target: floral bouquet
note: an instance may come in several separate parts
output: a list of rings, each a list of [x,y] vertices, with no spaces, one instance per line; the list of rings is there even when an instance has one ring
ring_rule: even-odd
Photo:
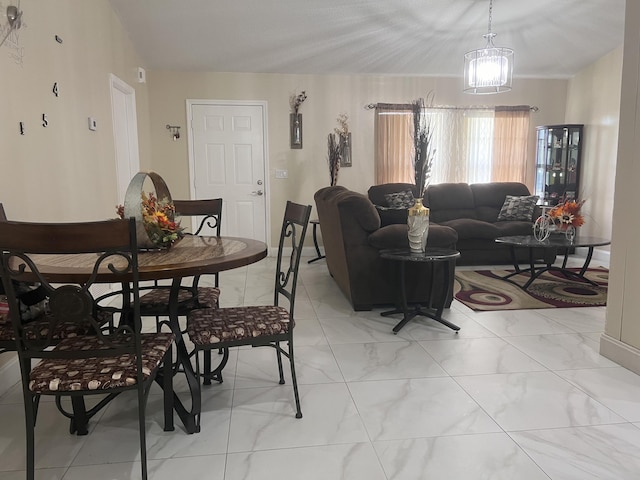
[[[566,230],[569,226],[573,226],[574,228],[582,226],[584,223],[584,217],[580,212],[581,208],[584,203],[584,200],[579,202],[573,201],[567,201],[552,208],[548,213],[549,217],[551,217],[560,230]]]
[[[152,193],[146,194],[142,191],[141,198],[141,205],[143,220],[145,230],[151,242],[161,248],[168,248],[176,241],[184,236],[184,229],[180,227],[180,223],[174,221],[175,213],[175,207],[167,198],[159,199]],[[117,213],[120,218],[124,218],[124,205],[117,205]]]

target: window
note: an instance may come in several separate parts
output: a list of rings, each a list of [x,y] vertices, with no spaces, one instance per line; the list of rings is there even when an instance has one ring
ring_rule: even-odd
[[[527,170],[527,148],[529,128],[529,106],[513,107],[477,108],[427,107],[424,112],[433,128],[432,142],[435,153],[431,176],[431,183],[459,182],[480,183],[495,181],[510,181],[525,182]],[[409,105],[379,105],[376,109],[376,183],[406,182],[413,183],[413,133],[411,109]]]

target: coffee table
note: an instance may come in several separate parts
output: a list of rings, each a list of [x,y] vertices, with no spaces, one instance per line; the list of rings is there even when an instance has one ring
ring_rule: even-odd
[[[451,265],[460,256],[460,252],[451,249],[437,248],[427,248],[425,252],[413,252],[408,249],[398,249],[384,250],[380,251],[380,257],[398,263],[398,272],[400,289],[399,296],[400,307],[390,311],[381,312],[380,316],[387,316],[399,313],[403,313],[403,318],[393,329],[394,335],[414,317],[419,315],[430,318],[452,329],[457,333],[460,327],[442,318],[444,307],[450,292],[446,292],[436,306],[430,305],[428,309],[421,308],[421,304],[410,309],[407,301],[406,290],[405,267],[406,262],[413,262],[434,263],[431,273],[431,285],[430,304],[433,298],[435,282],[440,279],[436,279],[436,264],[442,264],[443,275],[442,280],[444,286],[450,287],[450,280]]]
[[[578,236],[569,241],[564,234],[552,234],[546,239],[541,241],[536,239],[533,235],[510,236],[498,237],[495,242],[510,245],[512,260],[515,271],[501,278],[509,281],[525,290],[541,275],[548,271],[558,271],[566,276],[597,286],[597,284],[585,277],[595,247],[609,245],[611,240],[596,237]],[[550,264],[543,266],[536,266],[533,257],[533,248],[549,248],[565,250],[562,266],[558,267]],[[566,267],[570,248],[588,247],[588,253],[584,263],[579,272],[574,272]],[[517,248],[529,248],[529,268],[520,269],[515,252]],[[521,286],[509,279],[517,274],[530,272],[530,277],[526,283]]]

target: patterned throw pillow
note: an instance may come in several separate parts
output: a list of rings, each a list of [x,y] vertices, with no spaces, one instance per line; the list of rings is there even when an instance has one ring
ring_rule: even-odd
[[[390,209],[405,209],[409,208],[413,206],[415,202],[414,196],[410,190],[401,192],[386,194],[384,196]]]
[[[537,202],[540,196],[515,196],[507,195],[504,203],[498,216],[498,221],[510,221],[514,220],[527,221],[532,221],[533,213]]]

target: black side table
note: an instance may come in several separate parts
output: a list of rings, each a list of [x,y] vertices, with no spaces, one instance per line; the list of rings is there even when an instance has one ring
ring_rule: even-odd
[[[309,221],[312,225],[312,233],[313,241],[316,252],[316,257],[307,261],[308,265],[318,260],[325,258],[325,255],[322,255],[318,244],[317,237],[317,228],[319,225],[319,220],[315,219]]]
[[[449,290],[450,280],[451,263],[461,255],[459,251],[441,248],[428,248],[422,253],[413,252],[407,249],[382,250],[380,254],[381,258],[397,262],[400,288],[400,308],[380,313],[383,317],[399,313],[403,313],[403,319],[393,328],[393,332],[397,334],[410,320],[419,315],[433,319],[457,332],[460,327],[442,318],[444,307],[450,293],[448,290],[435,307],[432,302],[436,277],[436,270],[442,270],[442,281]],[[406,291],[405,264],[409,262],[434,263],[431,273],[431,283],[430,304],[428,309],[424,309],[419,304],[412,308],[408,307]],[[443,268],[437,268],[437,263],[441,263]]]

